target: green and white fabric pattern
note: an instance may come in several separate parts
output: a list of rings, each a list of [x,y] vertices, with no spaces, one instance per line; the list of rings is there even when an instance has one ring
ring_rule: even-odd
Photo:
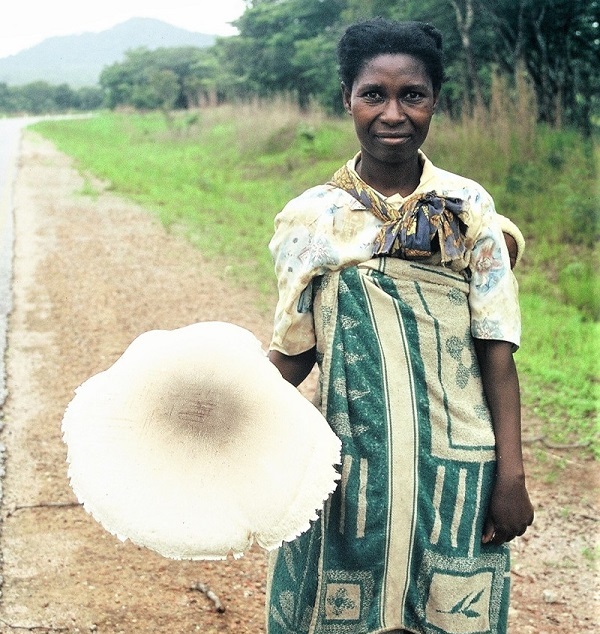
[[[495,472],[494,436],[471,337],[468,299],[469,285],[463,275],[444,268],[384,256],[315,278],[313,308],[321,373],[320,408],[343,443],[340,485],[311,529],[295,541],[283,545],[272,557],[267,612],[269,634],[375,634],[397,629],[426,634],[505,634],[509,586],[509,547],[481,544],[481,536]]]

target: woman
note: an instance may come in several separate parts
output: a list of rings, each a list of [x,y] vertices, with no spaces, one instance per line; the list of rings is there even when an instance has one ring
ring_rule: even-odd
[[[304,192],[278,215],[271,245],[280,287],[270,358],[287,380],[298,386],[317,361],[320,368],[319,406],[342,441],[341,483],[310,531],[278,551],[272,562],[269,587],[268,633],[363,634],[413,632],[498,633],[506,631],[509,576],[508,541],[523,533],[534,518],[527,491],[521,453],[519,385],[512,354],[519,344],[520,320],[516,285],[491,196],[475,182],[436,168],[421,152],[438,99],[443,77],[441,35],[434,27],[420,23],[399,23],[376,19],[350,26],[338,45],[344,107],[353,119],[361,151],[335,174],[331,182]]]

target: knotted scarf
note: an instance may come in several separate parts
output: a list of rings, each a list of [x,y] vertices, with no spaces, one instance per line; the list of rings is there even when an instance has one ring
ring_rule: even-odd
[[[464,200],[440,195],[433,191],[425,193],[417,193],[407,197],[398,210],[389,204],[374,190],[370,187],[352,170],[346,164],[335,173],[330,183],[350,194],[384,223],[374,243],[373,256],[388,255],[405,259],[420,259],[430,257],[433,253],[440,252],[442,264],[465,260],[465,238],[466,226],[459,216],[464,215],[466,204]]]

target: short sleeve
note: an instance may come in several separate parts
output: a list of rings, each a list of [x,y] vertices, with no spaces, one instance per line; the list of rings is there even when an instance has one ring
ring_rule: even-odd
[[[316,342],[313,319],[311,290],[312,274],[305,257],[312,241],[312,235],[308,228],[312,223],[306,212],[289,205],[275,218],[275,233],[269,245],[274,263],[278,287],[278,301],[275,311],[273,332],[270,348],[290,356],[294,356],[312,348]]]
[[[312,280],[327,272],[368,260],[372,257],[373,241],[379,227],[379,221],[352,197],[338,188],[325,185],[310,189],[289,203],[275,218],[275,232],[269,246],[274,261],[279,297],[275,312],[273,334],[270,347],[292,357],[314,347],[316,343],[315,330],[312,309]]]
[[[469,300],[471,312],[471,331],[474,338],[481,339],[509,341],[516,349],[520,346],[521,326],[521,319],[518,296],[518,283],[511,270],[509,256],[492,199],[487,195],[482,202],[482,226],[472,251],[470,264],[471,274]]]

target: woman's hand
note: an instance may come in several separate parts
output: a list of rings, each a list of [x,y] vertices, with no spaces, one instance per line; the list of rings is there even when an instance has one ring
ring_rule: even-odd
[[[311,371],[316,361],[316,348],[314,347],[309,350],[298,355],[293,356],[289,356],[275,350],[270,350],[268,354],[269,360],[275,365],[282,375],[284,379],[291,383],[292,385],[297,386],[306,378]]]
[[[483,544],[491,543],[498,545],[509,541],[523,534],[532,523],[534,518],[534,511],[526,488],[524,475],[514,476],[498,474],[491,498],[482,539]]]
[[[516,241],[514,237],[510,234],[506,232],[503,232],[503,236],[506,244],[509,255],[511,269],[515,269],[514,268],[517,262],[518,254],[518,246]]]

